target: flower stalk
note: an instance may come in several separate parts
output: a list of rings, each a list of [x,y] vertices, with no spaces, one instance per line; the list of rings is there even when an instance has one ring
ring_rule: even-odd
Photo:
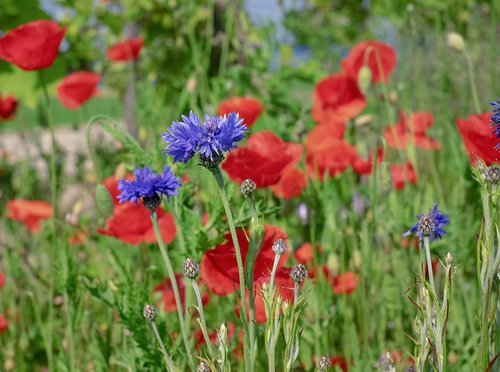
[[[162,257],[164,261],[174,294],[181,332],[183,341],[187,355],[189,365],[194,371],[194,364],[189,341],[187,335],[180,296],[176,278],[170,259],[165,247],[159,228],[157,216],[155,211],[151,211],[151,219],[158,244]]]

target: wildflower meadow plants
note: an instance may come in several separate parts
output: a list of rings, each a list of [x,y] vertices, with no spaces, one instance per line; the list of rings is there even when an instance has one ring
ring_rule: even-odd
[[[497,371],[500,365],[499,292],[500,101],[494,100],[498,70],[492,50],[499,10],[494,2],[455,4],[463,12],[420,4],[369,4],[361,26],[357,22],[361,12],[310,2],[297,23],[292,11],[284,10],[286,28],[300,44],[314,39],[304,61],[287,60],[297,52],[281,44],[276,55],[269,28],[254,25],[239,2],[208,1],[157,2],[103,1],[77,7],[70,1],[63,0],[57,21],[33,19],[22,26],[16,16],[17,2],[12,2],[0,36],[0,204],[4,209],[0,223],[0,371],[14,371],[317,371]],[[333,31],[320,26],[332,13],[342,15]],[[356,32],[346,32],[354,21]]]

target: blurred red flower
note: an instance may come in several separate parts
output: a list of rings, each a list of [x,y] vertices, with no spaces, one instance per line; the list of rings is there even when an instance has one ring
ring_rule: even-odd
[[[41,221],[50,218],[53,214],[53,210],[51,205],[44,201],[35,201],[20,199],[12,200],[7,202],[6,208],[8,212],[6,218],[23,223],[30,232],[39,232],[41,228]]]
[[[118,196],[121,192],[118,188],[117,189],[119,180],[113,175],[103,180],[103,184],[110,194],[112,200],[115,206],[119,204]],[[124,179],[129,180],[129,181],[134,179],[135,178],[131,175],[129,174],[124,177]]]
[[[125,62],[135,60],[138,58],[143,46],[143,41],[142,37],[136,37],[138,38],[129,39],[119,42],[113,45],[107,52],[107,57],[110,61],[117,62]]]
[[[341,62],[342,67],[352,79],[357,80],[360,69],[365,65],[371,70],[371,82],[374,83],[381,82],[386,83],[391,74],[396,66],[396,52],[388,45],[379,41],[366,41],[358,44],[353,47],[345,58]]]
[[[403,164],[394,164],[390,165],[390,170],[392,181],[393,186],[396,190],[400,191],[404,189],[407,182],[413,184],[417,183],[417,176],[415,172],[414,168],[410,161],[408,161]]]
[[[0,273],[0,289],[4,287],[5,283],[5,275],[2,273]]]
[[[15,115],[18,106],[18,102],[16,98],[12,96],[2,96],[0,93],[0,121],[5,121],[13,119]]]
[[[307,179],[305,174],[301,170],[293,168],[287,168],[283,173],[280,179],[277,184],[270,187],[274,195],[279,198],[286,199],[294,198],[300,196],[306,187],[307,185]]]
[[[126,243],[134,245],[138,245],[142,243],[156,243],[156,239],[152,223],[150,217],[150,211],[141,203],[136,206],[134,203],[125,203],[114,206],[113,216],[106,221],[106,229],[98,228],[97,230],[99,234],[114,237]],[[173,241],[176,235],[176,227],[174,219],[170,213],[166,213],[163,209],[159,208],[156,211],[161,235],[165,243],[168,244]]]
[[[470,161],[473,164],[479,159],[485,162],[488,166],[494,163],[500,163],[500,152],[495,149],[499,141],[492,131],[490,117],[491,119],[491,113],[483,113],[479,115],[471,115],[465,119],[459,118],[457,120],[457,125],[463,141],[466,150],[469,155]]]
[[[4,316],[5,315],[0,314],[0,333],[1,333],[5,332],[8,328],[9,324],[7,320]]]
[[[0,40],[0,59],[13,64],[26,71],[32,71],[44,69],[52,65],[58,53],[60,44],[65,34],[66,28],[59,28],[59,25],[55,22],[47,20],[38,20],[21,25],[4,35]]]
[[[318,83],[315,88],[312,99],[313,103],[312,108],[312,115],[315,121],[319,123],[335,121],[340,122],[352,119],[362,112],[366,107],[366,100],[359,88],[356,81],[343,72],[340,72],[329,76]]]
[[[259,100],[253,98],[247,97],[235,97],[225,101],[220,104],[218,109],[219,115],[226,115],[232,112],[237,112],[242,119],[243,117],[243,122],[249,129],[259,117],[263,111],[263,106]]]
[[[67,109],[74,110],[79,108],[92,97],[97,93],[97,86],[100,81],[100,75],[86,71],[79,71],[66,76],[57,87],[57,95],[62,105]]]
[[[239,287],[239,281],[238,270],[233,243],[230,234],[225,235],[226,242],[218,245],[213,249],[206,252],[201,261],[201,278],[211,292],[220,296],[224,296],[235,292]],[[257,257],[254,267],[254,278],[258,278],[269,273],[272,268],[275,254],[272,250],[272,244],[279,239],[287,239],[285,233],[275,226],[267,225],[265,227],[264,237],[261,251]],[[242,256],[243,262],[245,264],[249,246],[245,233],[242,229],[238,229],[237,234]],[[281,258],[279,262],[278,268],[282,267],[287,260],[289,254],[285,253]]]
[[[332,357],[331,358],[331,366],[335,371],[335,367],[341,368],[342,372],[348,372],[349,368],[348,369],[348,364],[346,360],[343,356],[334,356]]]
[[[364,160],[357,152],[356,156],[352,164],[353,170],[357,173],[361,175],[370,175],[373,171],[373,155],[374,154],[370,153],[368,159]],[[384,157],[384,152],[382,147],[377,149],[377,164],[379,164],[383,161]]]
[[[312,265],[314,260],[314,256],[313,247],[311,243],[307,242],[302,244],[299,248],[294,251],[294,256],[297,261],[298,262],[304,265],[308,266]],[[318,252],[323,252],[323,249],[317,245]]]
[[[399,123],[393,126],[387,126],[385,133],[385,139],[389,147],[397,149],[405,149],[409,143],[413,143],[418,147],[424,150],[437,150],[440,148],[440,144],[435,140],[427,136],[426,131],[432,127],[434,119],[433,114],[426,112],[418,112],[408,115],[400,112],[399,117],[400,118]]]
[[[307,152],[306,159],[306,165],[309,176],[314,179],[319,175],[320,180],[323,181],[325,174],[333,177],[345,171],[356,159],[358,155],[354,147],[348,143],[338,138],[338,132],[328,132],[321,136],[316,135],[320,130],[322,134],[324,126],[318,126],[306,137],[306,148]]]
[[[357,278],[353,272],[347,272],[334,276],[332,281],[333,287],[333,292],[337,294],[344,294],[349,295],[355,291],[357,287]]]
[[[88,236],[84,231],[78,230],[80,231],[76,231],[74,235],[70,236],[67,240],[70,245],[80,245],[84,244],[87,240]]]
[[[299,162],[301,158],[303,149],[300,144],[286,142],[269,131],[261,131],[250,136],[246,146],[238,148],[229,154],[223,163],[222,168],[232,180],[239,183],[248,178],[253,180],[258,188],[266,187],[278,183],[285,169],[293,166]]]

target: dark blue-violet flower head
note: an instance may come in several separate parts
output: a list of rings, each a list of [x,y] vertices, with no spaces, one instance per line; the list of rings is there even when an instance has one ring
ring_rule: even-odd
[[[493,113],[491,117],[491,124],[494,129],[493,131],[497,138],[500,138],[500,100],[496,100],[498,101],[490,101],[489,103]],[[500,148],[500,144],[496,146],[496,150]]]
[[[189,117],[183,116],[181,122],[173,122],[168,132],[161,136],[167,144],[166,151],[167,155],[174,156],[174,162],[188,162],[197,152],[200,156],[201,164],[206,166],[207,164],[217,165],[224,159],[224,153],[236,148],[236,143],[243,139],[248,130],[237,113],[231,113],[227,116],[213,116],[205,115],[205,120],[201,123],[199,118],[195,113],[191,112]]]
[[[127,202],[133,202],[137,204],[138,200],[142,199],[145,206],[152,210],[156,210],[160,203],[162,195],[169,197],[176,196],[178,189],[181,185],[180,179],[174,175],[170,167],[164,166],[162,174],[155,174],[149,167],[145,166],[144,168],[137,168],[134,172],[135,180],[130,181],[123,179],[119,181],[118,188],[121,192],[118,198],[120,203]]]
[[[437,203],[435,203],[432,209],[429,213],[417,215],[418,222],[409,230],[402,235],[404,236],[408,236],[412,234],[419,237],[420,241],[422,241],[424,237],[429,237],[431,241],[442,238],[442,235],[446,234],[446,230],[441,229],[449,224],[449,220],[448,216],[438,210]]]

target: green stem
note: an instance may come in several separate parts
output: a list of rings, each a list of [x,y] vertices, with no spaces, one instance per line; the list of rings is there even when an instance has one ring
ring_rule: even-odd
[[[432,268],[432,264],[430,250],[430,241],[429,237],[424,237],[424,245],[427,264],[427,269],[431,288],[436,299],[438,298],[435,286],[433,272]]]
[[[271,296],[273,296],[272,298],[274,298],[274,290],[275,277],[277,269],[279,262],[281,256],[277,254],[275,256],[273,265],[271,273],[270,282],[270,287],[269,292]]]
[[[182,303],[180,298],[179,291],[173,268],[169,257],[166,250],[159,228],[157,217],[155,212],[151,212],[151,219],[156,237],[167,271],[169,277],[171,282],[175,300],[182,336],[188,359],[191,368],[194,369],[194,364],[191,352],[189,340],[188,339],[182,311]]]
[[[204,314],[204,312],[202,300],[200,292],[198,285],[196,281],[191,279],[191,281],[197,301],[198,307],[198,311],[200,318],[200,324],[202,332],[203,335],[211,358],[213,359],[214,355],[211,341],[208,335],[208,333],[205,319]]]
[[[479,101],[478,96],[475,79],[474,68],[471,60],[468,54],[467,54],[464,50],[463,55],[466,61],[468,72],[470,87],[472,93],[474,106],[477,114],[481,114],[481,110]]]
[[[173,372],[177,370],[173,361],[170,357],[167,352],[160,336],[159,333],[158,329],[155,322],[151,320],[151,325],[153,329],[155,336],[160,347],[160,349],[166,364],[167,364],[168,370]]]
[[[57,236],[56,227],[57,205],[57,184],[56,161],[56,150],[57,152],[53,117],[52,115],[51,104],[46,84],[42,70],[39,70],[39,75],[45,99],[48,124],[51,138],[51,149],[49,169],[50,175],[51,203],[53,214],[51,218],[51,227],[52,231],[50,252],[52,260],[55,256],[55,252],[57,252]],[[54,300],[55,287],[55,278],[53,274],[50,282],[49,297],[48,322],[50,329],[47,333],[48,342],[50,354],[47,355],[49,371],[53,371],[54,369],[52,353],[53,343]]]
[[[247,324],[246,308],[247,310],[246,302],[245,279],[245,272],[238,239],[236,232],[233,216],[229,204],[226,192],[225,193],[223,177],[219,166],[211,171],[212,172],[217,183],[221,198],[228,222],[230,232],[235,250],[235,254],[238,268],[240,287],[240,296],[242,308],[241,317],[244,324]],[[246,341],[248,339],[247,330],[247,326],[244,327],[245,339]],[[245,350],[246,352],[250,349],[246,347]],[[247,364],[250,361],[245,359]]]
[[[294,285],[294,305],[296,305],[298,303],[300,287],[300,284],[295,282]]]

